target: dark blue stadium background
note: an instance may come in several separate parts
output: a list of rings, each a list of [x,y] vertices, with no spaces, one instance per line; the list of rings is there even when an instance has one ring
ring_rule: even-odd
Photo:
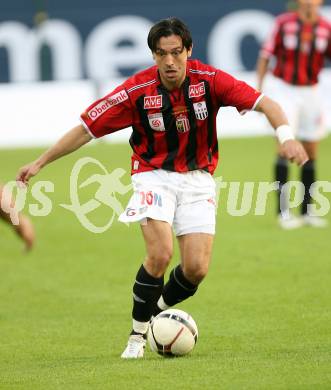
[[[38,11],[46,11],[50,19],[65,19],[73,24],[79,31],[84,40],[94,26],[108,18],[120,15],[139,15],[154,21],[170,16],[177,16],[183,19],[190,26],[195,44],[194,49],[194,56],[206,62],[206,44],[209,33],[212,27],[219,19],[236,10],[245,9],[253,9],[266,11],[274,15],[284,11],[288,5],[288,1],[276,0],[263,1],[259,0],[203,0],[199,1],[193,0],[169,0],[165,1],[149,0],[69,0],[1,0],[0,5],[0,23],[9,20],[21,22],[32,28],[34,24],[34,17]],[[248,71],[254,68],[258,51],[258,44],[254,38],[248,35],[243,41],[241,47],[243,62]],[[7,51],[2,47],[0,41],[0,82],[8,82]],[[331,1],[326,1],[325,5],[330,5]],[[47,75],[43,77],[47,80]]]

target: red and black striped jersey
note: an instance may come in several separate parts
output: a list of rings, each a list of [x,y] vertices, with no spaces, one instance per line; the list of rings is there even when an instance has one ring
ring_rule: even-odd
[[[327,20],[320,16],[316,23],[303,23],[296,12],[288,12],[277,17],[271,35],[262,48],[261,52],[261,56],[268,58],[274,56],[276,60],[275,66],[272,73],[277,77],[282,79],[286,82],[295,85],[315,85],[318,81],[318,76],[324,64],[325,57],[331,58],[331,25]]]
[[[239,112],[254,109],[262,95],[243,81],[239,81],[222,71],[196,60],[189,60],[187,64],[186,77],[180,88],[169,91],[162,85],[156,65],[131,77],[109,94],[90,105],[81,116],[82,123],[92,136],[97,138],[128,127],[132,126],[132,134],[130,138],[130,144],[133,150],[132,161],[132,174],[139,172],[160,169],[179,172],[185,172],[198,169],[206,170],[212,174],[216,167],[218,159],[218,145],[216,123],[216,115],[221,106],[235,106]]]

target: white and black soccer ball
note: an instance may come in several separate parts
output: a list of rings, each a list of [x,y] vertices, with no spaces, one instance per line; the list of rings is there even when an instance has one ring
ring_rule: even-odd
[[[189,314],[182,310],[176,309],[168,309],[157,315],[151,322],[148,333],[148,339],[151,350],[163,356],[182,356],[187,354],[193,350],[198,338],[198,328],[193,318]]]

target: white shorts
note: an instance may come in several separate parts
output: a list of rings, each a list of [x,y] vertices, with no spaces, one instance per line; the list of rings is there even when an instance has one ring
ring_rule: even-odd
[[[270,93],[266,92],[268,95],[279,103],[286,114],[290,124],[295,133],[296,138],[301,141],[318,141],[325,137],[327,133],[323,113],[323,107],[322,100],[320,96],[318,85],[310,86],[297,86],[291,85],[273,76],[270,80]]]
[[[126,223],[129,222],[135,222],[146,223],[147,218],[168,222],[174,229],[176,236],[184,235],[190,233],[202,233],[215,234],[215,215],[216,211],[215,202],[215,183],[211,175],[205,171],[197,170],[184,173],[171,172],[160,169],[151,171],[139,173],[132,175],[132,181],[134,193],[131,198],[126,209],[119,217],[119,221]]]

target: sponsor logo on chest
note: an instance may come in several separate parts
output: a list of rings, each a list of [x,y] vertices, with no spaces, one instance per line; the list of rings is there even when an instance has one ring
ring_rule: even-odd
[[[200,101],[202,102],[194,103],[193,105],[195,113],[196,118],[199,120],[203,120],[207,118],[208,116],[208,112],[207,108],[206,103],[205,101]]]
[[[154,96],[148,96],[144,97],[144,109],[150,109],[161,108],[162,106],[162,95],[158,95]]]
[[[286,34],[284,37],[284,44],[285,48],[289,50],[293,50],[297,48],[298,43],[298,39],[296,35],[292,34]]]
[[[162,113],[154,113],[156,114],[152,114],[148,115],[148,119],[150,127],[154,130],[157,131],[165,131],[165,128]]]
[[[87,115],[88,115],[90,119],[95,120],[105,112],[114,106],[123,102],[128,99],[127,91],[123,90],[105,99],[100,102],[90,110],[88,111]]]
[[[189,98],[199,97],[205,95],[205,86],[203,82],[200,82],[202,83],[191,85],[189,87]]]

